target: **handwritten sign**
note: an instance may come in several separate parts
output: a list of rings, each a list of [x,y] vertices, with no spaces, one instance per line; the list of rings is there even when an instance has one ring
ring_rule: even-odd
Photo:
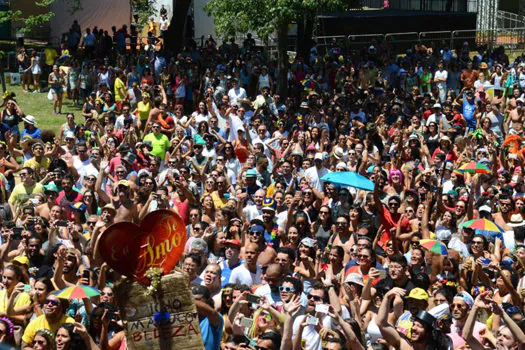
[[[146,271],[153,267],[161,267],[165,273],[169,273],[177,263],[182,256],[187,237],[185,225],[182,219],[176,213],[166,210],[158,210],[148,214],[139,226],[129,222],[122,222],[112,225],[103,232],[100,238],[100,254],[110,267],[120,273],[143,283],[149,284],[149,280],[145,276]]]
[[[177,271],[163,277],[161,282],[160,299],[156,299],[145,294],[146,288],[143,284],[138,283],[124,282],[117,286],[115,291],[121,315],[126,322],[126,334],[128,349],[133,350],[159,350],[172,349],[199,350],[203,349],[203,345],[198,316],[188,284],[188,279],[182,272]],[[153,314],[157,312],[169,312],[169,319],[161,324],[155,321]]]

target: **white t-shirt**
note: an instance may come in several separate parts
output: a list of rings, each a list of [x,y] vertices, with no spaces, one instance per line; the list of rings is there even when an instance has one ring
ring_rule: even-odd
[[[436,82],[436,85],[440,88],[445,88],[446,86],[446,81],[448,77],[448,73],[446,70],[440,71],[438,70],[435,72],[434,79],[444,79],[444,81],[442,81]]]
[[[236,89],[233,88],[228,91],[228,95],[231,105],[236,105],[238,99],[246,99],[247,97],[247,95],[245,89],[241,87],[239,87]]]
[[[305,172],[304,176],[310,179],[311,185],[316,188],[319,192],[323,192],[323,185],[324,181],[321,181],[321,178],[328,173],[330,173],[328,169],[324,167],[318,170],[315,165],[312,167],[308,168]]]
[[[160,29],[161,31],[165,31],[168,30],[169,24],[170,22],[168,18],[161,18],[160,21]]]
[[[243,210],[243,214],[246,220],[249,222],[254,219],[261,215],[262,215],[262,211],[263,210],[257,209],[256,205],[247,205]]]
[[[306,339],[306,344],[305,348],[312,350],[322,350],[321,338],[319,334],[313,325],[308,325],[303,328],[302,339]],[[293,339],[298,335],[298,330],[301,323],[305,322],[305,316],[299,316],[294,320],[293,327]],[[321,318],[321,322],[323,326],[329,329],[332,329],[331,317],[327,315]]]
[[[247,268],[245,263],[233,269],[230,276],[229,283],[239,284],[243,284],[248,286],[257,285],[261,283],[262,269],[260,265],[257,265],[255,273],[250,272]]]

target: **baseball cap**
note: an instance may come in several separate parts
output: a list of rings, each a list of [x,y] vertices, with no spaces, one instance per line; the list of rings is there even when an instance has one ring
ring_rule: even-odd
[[[315,160],[323,160],[323,158],[324,158],[322,153],[319,152],[315,154],[314,159]]]
[[[75,135],[74,135],[73,131],[66,131],[64,134],[64,138],[66,139],[70,138],[68,139],[76,139]]]
[[[423,300],[428,301],[428,299],[429,297],[427,292],[421,288],[416,288],[412,289],[407,298],[407,299],[410,298],[418,300]]]
[[[433,108],[440,108],[441,110],[442,107],[440,103],[435,103],[433,106]]]
[[[241,242],[239,240],[235,239],[229,239],[231,240],[226,240],[225,245],[234,245],[240,247],[241,247]]]
[[[120,185],[127,187],[131,186],[130,185],[129,181],[127,180],[121,180],[117,182],[118,186],[122,186]]]
[[[27,265],[28,268],[30,264],[28,257],[27,257],[23,255],[19,255],[17,256],[10,261],[12,262],[16,262],[22,265]]]
[[[315,242],[312,238],[306,237],[307,238],[303,238],[300,243],[307,247],[312,248],[315,246]]]
[[[487,205],[483,205],[477,210],[480,212],[484,211],[485,212],[491,213],[492,211],[491,207]]]

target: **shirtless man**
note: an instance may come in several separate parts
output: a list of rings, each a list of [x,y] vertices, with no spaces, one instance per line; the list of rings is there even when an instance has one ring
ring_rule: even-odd
[[[95,225],[90,242],[91,246],[93,250],[93,260],[92,262],[93,266],[101,266],[103,261],[101,257],[100,257],[98,244],[100,235],[111,225],[113,224],[117,212],[115,208],[112,204],[106,204],[102,209],[99,221]]]
[[[517,99],[515,100],[510,100],[507,109],[509,117],[507,120],[507,128],[510,132],[510,130],[516,130],[517,134],[521,134],[523,130],[524,114],[525,109],[523,107],[524,104],[522,99]]]
[[[343,262],[343,266],[351,259],[350,254],[350,249],[352,245],[351,239],[351,234],[349,230],[349,224],[350,220],[347,214],[339,214],[336,220],[335,227],[336,225],[336,231],[335,235],[332,235],[329,241],[329,245],[335,246],[338,245],[343,247],[345,253]]]
[[[44,193],[46,196],[46,202],[36,207],[36,212],[35,210],[36,215],[50,220],[50,215],[52,207],[55,206],[56,201],[58,194],[58,189],[55,184],[52,184],[44,186]]]
[[[262,266],[264,266],[272,262],[277,255],[276,251],[270,246],[266,245],[264,237],[264,228],[262,225],[256,224],[249,229],[247,244],[241,249],[240,257],[244,260],[245,252],[249,244],[257,244],[259,253],[257,263]]]
[[[510,218],[514,210],[514,202],[512,198],[508,196],[504,195],[499,195],[499,201],[500,211],[492,214],[494,222],[504,229],[506,231],[512,231],[513,227],[506,225],[510,222]]]
[[[124,221],[133,222],[138,223],[138,213],[136,207],[131,199],[133,197],[129,181],[125,180],[121,180],[117,183],[117,187],[114,192],[117,195],[112,197],[112,202],[116,210],[116,215],[114,220],[116,223]]]

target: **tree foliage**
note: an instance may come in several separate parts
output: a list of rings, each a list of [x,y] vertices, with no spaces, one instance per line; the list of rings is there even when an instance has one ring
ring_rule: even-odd
[[[212,0],[206,4],[204,8],[208,15],[213,15],[217,33],[222,36],[227,37],[239,32],[254,31],[263,39],[268,39],[277,29],[282,23],[289,24],[296,20],[299,15],[311,17],[315,17],[318,12],[323,11],[335,11],[343,8],[344,4],[344,0],[271,0],[247,2],[243,0]]]
[[[141,27],[145,26],[150,18],[157,15],[157,0],[133,0],[132,3],[135,7],[138,14],[139,21],[138,26]]]
[[[8,10],[0,13],[0,23],[9,21],[22,23],[23,25],[19,30],[24,33],[29,33],[33,28],[41,26],[48,23],[56,14],[48,9],[57,1],[55,0],[35,0],[34,2],[36,6],[46,10],[48,10],[40,14],[32,15],[26,15],[20,10]],[[73,14],[82,9],[81,0],[67,0],[69,14]]]

